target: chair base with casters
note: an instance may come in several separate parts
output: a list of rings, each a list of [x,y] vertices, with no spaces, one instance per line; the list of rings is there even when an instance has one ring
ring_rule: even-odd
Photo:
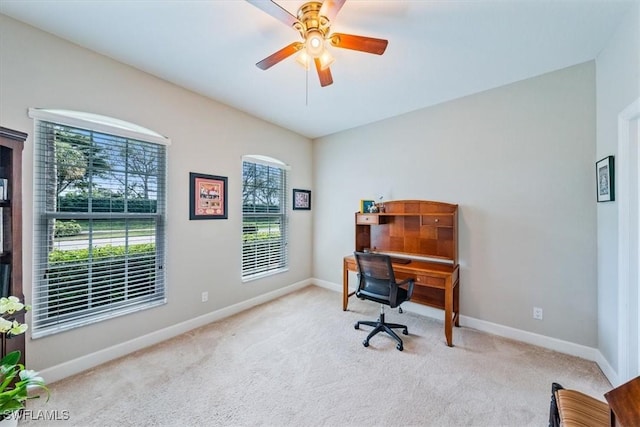
[[[408,329],[406,325],[385,322],[385,318],[384,305],[381,305],[380,318],[376,321],[359,321],[355,323],[354,328],[356,329],[360,329],[360,325],[364,325],[374,327],[374,328],[363,342],[364,347],[369,347],[369,340],[374,336],[380,332],[385,332],[390,336],[397,341],[396,347],[399,351],[403,351],[403,341],[392,329],[403,329],[402,333],[408,336]]]

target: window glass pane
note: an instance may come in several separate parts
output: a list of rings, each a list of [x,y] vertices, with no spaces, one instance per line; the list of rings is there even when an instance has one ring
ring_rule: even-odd
[[[281,271],[288,267],[286,202],[287,190],[287,171],[283,168],[256,163],[246,160],[243,164],[243,218],[242,273],[244,279],[267,273]]]
[[[165,299],[164,270],[164,233],[166,148],[161,145],[45,122],[38,122],[36,137],[36,180],[34,230],[36,242],[34,262],[35,291],[33,301],[33,338],[164,303]]]
[[[59,250],[86,249],[94,247],[115,246],[124,246],[134,244],[151,244],[155,243],[156,219],[74,219],[64,220],[60,219],[54,220],[54,231],[53,248]]]

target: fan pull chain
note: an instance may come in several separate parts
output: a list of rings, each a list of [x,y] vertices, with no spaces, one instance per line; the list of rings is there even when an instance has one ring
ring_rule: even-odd
[[[308,77],[309,71],[307,70],[309,69],[305,70],[305,106],[308,107]]]

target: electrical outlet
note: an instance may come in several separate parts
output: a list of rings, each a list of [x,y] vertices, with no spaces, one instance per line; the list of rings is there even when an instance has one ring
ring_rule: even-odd
[[[202,292],[202,297],[201,295],[202,302],[207,302],[208,300],[208,292]]]
[[[533,310],[533,318],[537,320],[542,320],[543,318],[543,309],[538,307],[534,307]]]

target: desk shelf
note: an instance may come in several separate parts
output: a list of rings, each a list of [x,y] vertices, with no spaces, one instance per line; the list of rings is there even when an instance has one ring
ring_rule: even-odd
[[[355,241],[355,251],[361,251],[368,249],[375,251],[401,253],[406,255],[439,259],[456,264],[458,260],[457,213],[457,205],[432,201],[403,200],[384,202],[384,212],[378,213],[366,213],[356,212],[355,217],[356,230]]]

